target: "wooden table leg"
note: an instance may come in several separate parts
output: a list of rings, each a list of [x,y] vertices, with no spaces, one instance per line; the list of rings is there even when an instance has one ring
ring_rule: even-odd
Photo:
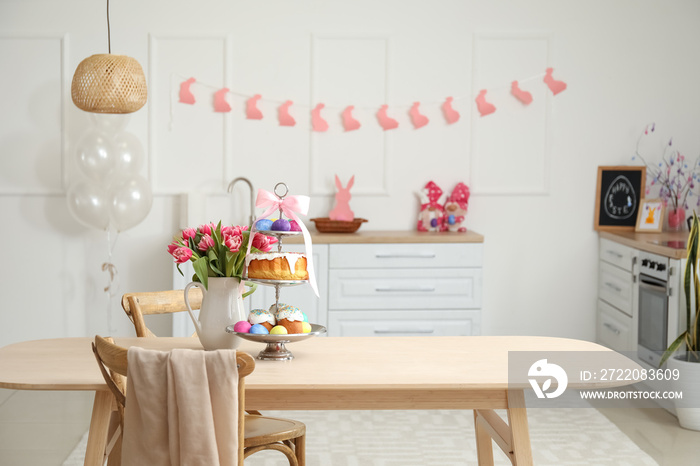
[[[97,390],[95,395],[86,451],[84,466],[95,466],[102,465],[104,461],[104,456],[112,408],[113,395],[107,390]]]
[[[493,457],[493,446],[491,437],[485,428],[481,419],[476,410],[474,410],[474,421],[476,441],[478,462],[478,466],[494,466]]]
[[[512,461],[514,466],[532,466],[533,462],[527,417],[523,390],[508,390],[507,394],[508,406],[508,421],[511,431],[511,435]]]

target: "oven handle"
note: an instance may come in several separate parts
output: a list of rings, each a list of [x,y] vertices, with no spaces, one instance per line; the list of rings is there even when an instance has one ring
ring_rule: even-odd
[[[640,280],[639,287],[647,289],[653,291],[657,291],[666,294],[667,292],[667,287],[665,286],[663,281],[656,280],[648,277],[641,277],[640,275]]]

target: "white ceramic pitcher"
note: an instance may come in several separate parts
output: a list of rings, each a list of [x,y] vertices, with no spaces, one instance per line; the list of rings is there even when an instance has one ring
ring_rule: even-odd
[[[246,315],[244,307],[240,279],[235,277],[208,277],[208,290],[200,282],[191,282],[184,289],[185,304],[192,320],[201,343],[205,350],[228,349],[234,349],[238,347],[241,341],[240,337],[226,332],[226,327],[244,319]],[[189,289],[194,286],[201,289],[204,294],[198,320],[192,311],[188,296]]]

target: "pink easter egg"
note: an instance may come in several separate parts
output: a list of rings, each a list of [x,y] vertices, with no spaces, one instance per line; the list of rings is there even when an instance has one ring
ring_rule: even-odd
[[[240,321],[235,324],[234,325],[234,330],[235,332],[244,333],[249,333],[251,326],[251,324],[247,321]]]
[[[298,222],[294,220],[290,220],[289,222],[290,226],[290,231],[302,231],[300,226],[299,226]]]

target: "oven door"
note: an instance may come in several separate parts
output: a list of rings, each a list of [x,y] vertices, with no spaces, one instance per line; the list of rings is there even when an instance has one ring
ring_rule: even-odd
[[[639,292],[638,333],[638,358],[654,367],[658,367],[662,355],[668,346],[667,338],[668,324],[668,305],[667,282],[640,274],[639,279]]]

